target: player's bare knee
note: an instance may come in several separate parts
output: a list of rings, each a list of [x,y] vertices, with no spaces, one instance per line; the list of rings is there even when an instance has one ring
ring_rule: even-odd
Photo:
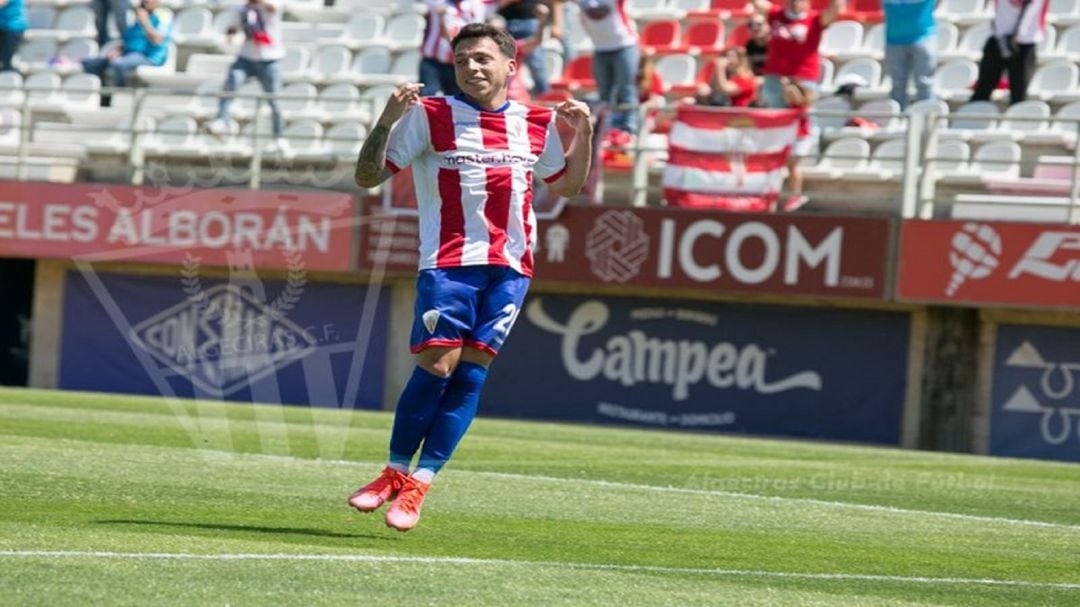
[[[481,365],[485,367],[489,367],[494,357],[486,351],[471,347],[464,347],[460,356],[461,361]]]
[[[447,377],[451,375],[457,366],[458,362],[462,357],[462,348],[441,347],[437,346],[427,348],[418,353],[416,359],[416,364],[430,373],[440,377]]]

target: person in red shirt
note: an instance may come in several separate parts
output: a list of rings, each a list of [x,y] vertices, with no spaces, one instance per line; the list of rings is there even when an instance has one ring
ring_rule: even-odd
[[[766,16],[771,33],[765,64],[763,68],[764,79],[761,94],[765,106],[772,108],[788,108],[780,78],[788,78],[796,81],[809,96],[811,102],[817,96],[821,71],[821,60],[818,48],[824,29],[836,19],[843,7],[843,0],[830,0],[829,6],[823,11],[810,10],[810,0],[785,0],[783,6],[774,6],[767,0],[752,0],[753,7],[758,13]]]
[[[815,155],[819,140],[819,133],[817,129],[811,122],[808,116],[804,113],[799,122],[796,138],[788,159],[788,174],[786,186],[789,196],[781,205],[781,209],[788,212],[794,211],[804,206],[808,201],[808,197],[803,194],[803,176],[800,166],[800,161],[805,157]],[[795,79],[783,78],[780,82],[787,107],[808,110],[812,99],[811,95]]]
[[[747,107],[757,98],[758,85],[744,47],[732,47],[726,50],[724,54],[714,59],[710,77],[707,82],[699,84],[697,99],[697,103],[704,105]]]

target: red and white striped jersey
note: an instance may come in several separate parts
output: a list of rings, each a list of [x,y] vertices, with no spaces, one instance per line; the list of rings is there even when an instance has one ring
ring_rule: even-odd
[[[431,96],[409,108],[391,132],[387,147],[387,168],[396,173],[411,163],[419,213],[420,237],[420,269],[484,265],[508,266],[531,278],[537,221],[532,207],[533,173],[549,184],[565,174],[565,159],[553,109],[510,101],[496,111],[479,110],[463,97]]]
[[[993,31],[998,35],[1015,35],[1015,39],[1018,44],[1037,44],[1043,41],[1047,25],[1048,0],[1031,0],[1030,5],[1024,10],[1021,20],[1021,8],[1023,3],[1019,0],[995,0],[995,16],[993,22]]]
[[[423,39],[420,51],[422,57],[433,59],[442,63],[453,63],[453,55],[449,40],[442,36],[442,24],[444,20],[451,39],[465,24],[484,22],[491,7],[482,0],[425,0],[428,9]]]

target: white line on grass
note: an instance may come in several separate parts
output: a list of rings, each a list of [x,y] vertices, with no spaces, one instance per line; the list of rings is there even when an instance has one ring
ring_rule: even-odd
[[[374,563],[411,563],[461,565],[547,567],[560,569],[707,575],[735,577],[757,577],[814,580],[891,582],[925,584],[1007,586],[1016,587],[1080,590],[1080,583],[1062,583],[998,579],[904,576],[838,573],[806,573],[706,568],[688,568],[659,566],[499,559],[483,559],[459,557],[432,557],[332,554],[242,553],[227,554],[110,552],[106,551],[39,551],[1,550],[0,558],[39,558],[52,559],[75,558],[165,560],[254,561],[316,561]]]
[[[451,475],[467,474],[482,475],[517,480],[564,483],[578,483],[602,487],[662,493],[688,494],[762,501],[780,504],[799,504],[913,516],[928,516],[981,523],[1026,526],[1080,531],[1080,525],[1033,520],[903,508],[891,506],[824,500],[812,498],[798,498],[747,493],[731,491],[640,484],[612,481],[484,471],[454,470]],[[385,462],[367,462],[348,460],[311,459],[286,455],[246,453],[237,455],[294,462],[309,462],[335,465],[358,466],[382,466]]]

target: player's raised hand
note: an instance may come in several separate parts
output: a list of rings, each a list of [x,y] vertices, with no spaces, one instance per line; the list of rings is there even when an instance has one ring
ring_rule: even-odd
[[[580,101],[574,100],[566,100],[556,107],[556,115],[563,120],[577,131],[581,131],[587,129],[591,130],[592,127],[590,111],[588,105]]]
[[[408,108],[418,102],[422,85],[418,83],[408,83],[397,86],[391,93],[379,119],[379,123],[389,127],[401,117]]]

